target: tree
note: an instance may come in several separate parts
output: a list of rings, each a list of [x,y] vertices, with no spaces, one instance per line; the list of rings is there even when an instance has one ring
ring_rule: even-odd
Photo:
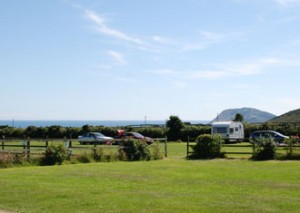
[[[86,124],[87,125],[82,126],[82,132],[83,134],[87,133],[91,131],[91,127],[90,126]]]
[[[235,117],[234,121],[238,121],[243,122],[244,120],[244,118],[242,114],[238,113],[237,113]]]
[[[167,133],[168,139],[168,140],[175,141],[179,140],[180,138],[180,130],[184,127],[184,123],[182,122],[178,116],[175,116],[171,115],[166,123],[166,125],[168,129]]]

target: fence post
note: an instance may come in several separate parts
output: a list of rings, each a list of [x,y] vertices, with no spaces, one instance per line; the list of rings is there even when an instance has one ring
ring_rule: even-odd
[[[64,142],[64,146],[67,150],[69,147],[69,142],[65,136],[63,140],[64,141],[63,144]]]
[[[27,151],[26,155],[28,160],[30,157],[30,138],[28,138],[27,143],[27,148],[26,146],[27,150],[25,151]]]
[[[168,155],[167,152],[167,137],[165,137],[165,157],[166,159]]]
[[[187,151],[186,155],[188,158],[189,154],[189,147],[190,137],[188,135],[187,147]]]
[[[23,154],[26,154],[25,150],[26,148],[26,141],[24,139],[23,144]]]
[[[72,142],[73,141],[69,140],[69,157],[73,156],[72,155]]]
[[[49,137],[47,136],[46,138],[45,147],[47,150],[48,146],[48,141]]]
[[[4,145],[5,141],[4,143],[5,139],[5,136],[3,134],[2,139],[2,149],[3,151],[5,146]]]
[[[252,144],[252,156],[254,156],[255,150],[255,141],[253,139]]]

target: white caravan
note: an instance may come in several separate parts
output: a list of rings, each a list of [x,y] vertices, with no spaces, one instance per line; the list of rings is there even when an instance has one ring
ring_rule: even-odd
[[[239,142],[243,141],[244,137],[244,127],[242,122],[230,121],[224,121],[220,122],[213,122],[212,125],[211,134],[214,135],[218,134],[219,135],[227,142],[232,142],[234,141]]]

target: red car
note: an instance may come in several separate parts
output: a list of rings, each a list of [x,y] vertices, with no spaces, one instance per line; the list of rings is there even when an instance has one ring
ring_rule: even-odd
[[[155,141],[152,138],[144,136],[141,134],[137,132],[126,132],[123,130],[118,130],[119,135],[118,133],[117,139],[118,138],[127,139],[129,138],[141,140],[145,140],[148,145],[152,144]]]

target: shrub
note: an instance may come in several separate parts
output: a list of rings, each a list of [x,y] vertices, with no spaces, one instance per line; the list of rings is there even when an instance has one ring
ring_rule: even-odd
[[[46,150],[43,157],[42,156],[41,163],[43,165],[53,165],[58,164],[60,165],[65,160],[69,157],[67,149],[62,145],[54,146],[55,145],[50,145]]]
[[[111,149],[109,149],[108,155],[107,153],[104,157],[104,160],[107,162],[111,162],[117,160],[118,158],[117,154]]]
[[[123,151],[125,152],[127,159],[127,160],[131,161],[146,160],[150,160],[151,156],[150,151],[148,146],[144,141],[140,140],[127,140],[125,141],[124,142],[124,147]]]
[[[25,157],[23,157],[25,156],[20,154],[16,154],[13,156],[12,163],[15,165],[21,165],[25,163],[26,161]]]
[[[255,160],[270,160],[275,158],[276,149],[276,145],[273,139],[271,138],[259,138],[259,139],[252,141],[253,145],[253,152],[252,159]]]
[[[98,148],[94,147],[92,150],[92,158],[97,162],[103,161],[102,160],[104,156],[104,149],[102,148]]]
[[[160,147],[160,143],[159,142],[155,142],[152,146],[152,151],[153,149],[152,154],[152,158],[155,160],[163,159],[163,155],[164,156],[162,152]]]
[[[5,168],[12,167],[13,165],[13,156],[10,154],[1,154],[0,157],[0,166],[1,168]]]
[[[127,160],[127,156],[124,150],[123,149],[119,149],[118,158],[120,161],[126,161]]]
[[[17,166],[28,166],[39,165],[40,161],[40,159],[38,158],[29,158],[23,154],[13,154],[9,153],[7,154],[0,154],[0,168],[14,167]]]
[[[198,136],[196,140],[196,145],[192,147],[194,152],[190,157],[194,159],[209,159],[221,157],[224,157],[224,153],[221,152],[222,145],[223,141],[221,137],[217,135],[218,136],[213,136],[209,134],[205,134]]]
[[[297,144],[298,142],[297,138],[293,137],[289,138],[288,138],[284,140],[284,142],[287,146],[285,148],[287,157],[291,157],[293,153],[293,146]]]
[[[77,162],[84,163],[91,163],[92,162],[92,158],[89,154],[85,153],[83,153],[79,155],[77,159],[79,161]]]

